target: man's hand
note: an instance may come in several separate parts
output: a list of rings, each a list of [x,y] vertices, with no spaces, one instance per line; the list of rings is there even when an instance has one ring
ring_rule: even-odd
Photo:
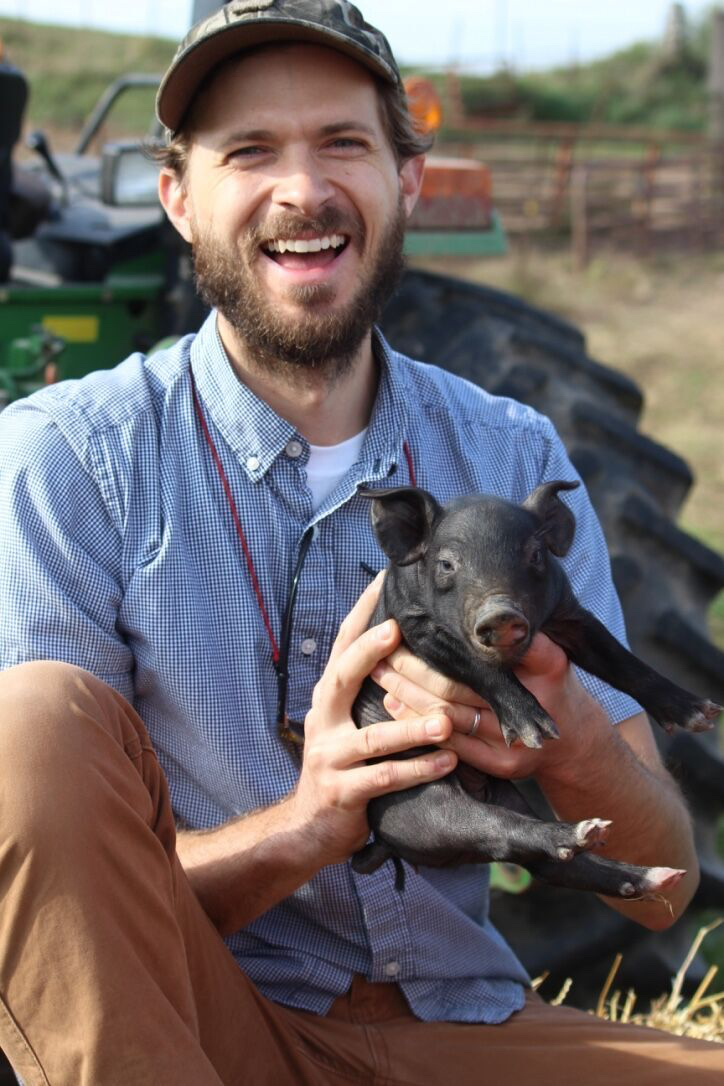
[[[313,695],[313,706],[306,719],[303,767],[296,790],[276,805],[251,812],[216,829],[204,832],[179,832],[176,852],[204,909],[223,935],[236,932],[310,880],[324,866],[343,861],[366,842],[369,832],[365,809],[370,798],[442,777],[454,767],[458,757],[449,750],[397,761],[383,760],[390,754],[451,739],[452,722],[440,712],[395,723],[388,721],[357,730],[350,711],[364,678],[400,641],[399,627],[392,621],[367,630],[381,587],[380,577],[365,592],[342,625],[328,663]],[[384,759],[371,767],[366,761],[372,758]]]
[[[529,749],[518,740],[508,749],[502,736],[497,718],[485,701],[466,686],[444,677],[415,657],[405,648],[399,648],[375,668],[372,676],[387,692],[384,703],[387,710],[394,719],[403,720],[414,714],[444,714],[452,720],[454,730],[447,744],[463,761],[497,777],[519,779],[532,776],[561,762],[579,758],[592,739],[590,727],[578,718],[585,713],[588,696],[581,686],[563,650],[543,634],[537,634],[530,649],[515,673],[557,724],[560,734],[560,740],[546,740],[540,749]],[[474,736],[470,735],[477,713],[481,720]],[[605,724],[605,731],[610,734],[610,725]]]
[[[342,624],[324,672],[313,693],[312,708],[306,718],[303,765],[298,785],[289,803],[292,820],[313,840],[321,865],[340,862],[365,843],[370,832],[365,811],[371,798],[440,778],[452,770],[458,759],[452,749],[401,760],[383,760],[369,766],[368,759],[377,759],[415,747],[446,742],[450,746],[452,723],[439,709],[409,717],[395,723],[384,722],[358,730],[351,717],[351,708],[365,677],[400,643],[399,627],[392,621],[367,629],[382,584],[379,579],[368,588]]]

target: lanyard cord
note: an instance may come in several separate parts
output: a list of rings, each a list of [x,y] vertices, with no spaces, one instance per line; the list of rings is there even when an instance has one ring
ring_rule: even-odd
[[[288,662],[294,609],[300,577],[309,548],[316,533],[315,526],[310,526],[303,535],[292,578],[289,595],[282,622],[281,649],[277,644],[265,604],[258,578],[232,491],[217,449],[206,422],[197,392],[192,370],[189,367],[194,408],[224,491],[239,539],[260,613],[271,645],[272,658],[278,681],[278,708],[277,723],[288,728],[292,723],[287,717],[286,706],[289,673]],[[408,443],[403,444],[411,485],[417,486],[413,462]]]
[[[283,620],[281,639],[281,653],[276,665],[278,680],[278,701],[277,722],[289,727],[291,723],[286,712],[287,693],[289,673],[288,664],[293,614],[299,580],[306,556],[315,534],[315,526],[306,529],[302,539],[299,552],[293,575],[288,601]]]
[[[231,511],[236,530],[240,540],[246,563],[259,608],[271,644],[273,661],[276,667],[279,661],[279,651],[261,591],[251,554],[243,529],[230,486],[213,439],[210,433],[199,402],[192,370],[190,370],[192,391],[195,410],[211,453]]]

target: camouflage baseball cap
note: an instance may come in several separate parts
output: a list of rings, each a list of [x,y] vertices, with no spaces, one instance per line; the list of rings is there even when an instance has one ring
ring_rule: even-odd
[[[321,44],[339,50],[366,66],[378,76],[391,83],[401,85],[400,73],[388,42],[383,34],[365,21],[357,7],[345,0],[231,0],[213,14],[197,23],[182,42],[160,85],[156,101],[156,112],[161,123],[172,132],[177,131],[190,104],[204,79],[218,65],[231,56],[251,47],[279,41],[301,41]]]

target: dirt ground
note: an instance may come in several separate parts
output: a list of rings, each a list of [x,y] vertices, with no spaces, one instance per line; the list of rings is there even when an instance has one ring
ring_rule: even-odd
[[[724,252],[643,260],[612,252],[595,258],[584,272],[573,272],[568,252],[545,253],[515,247],[506,257],[482,260],[416,261],[424,266],[488,284],[521,295],[531,303],[557,313],[579,326],[586,336],[590,356],[631,376],[644,391],[645,405],[640,430],[685,457],[697,478],[680,516],[681,527],[724,554]],[[724,592],[711,611],[712,633],[724,648]]]

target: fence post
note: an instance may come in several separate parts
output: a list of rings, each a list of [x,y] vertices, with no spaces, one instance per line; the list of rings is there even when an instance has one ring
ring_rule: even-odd
[[[587,267],[590,255],[589,248],[588,189],[589,170],[584,164],[575,165],[572,172],[570,189],[571,207],[571,236],[573,268],[577,271],[583,271]]]
[[[712,165],[712,208],[714,215],[714,227],[717,233],[721,231],[724,218],[723,210],[724,200],[724,10],[717,8],[712,13],[710,54],[708,87],[709,93],[709,135]]]

